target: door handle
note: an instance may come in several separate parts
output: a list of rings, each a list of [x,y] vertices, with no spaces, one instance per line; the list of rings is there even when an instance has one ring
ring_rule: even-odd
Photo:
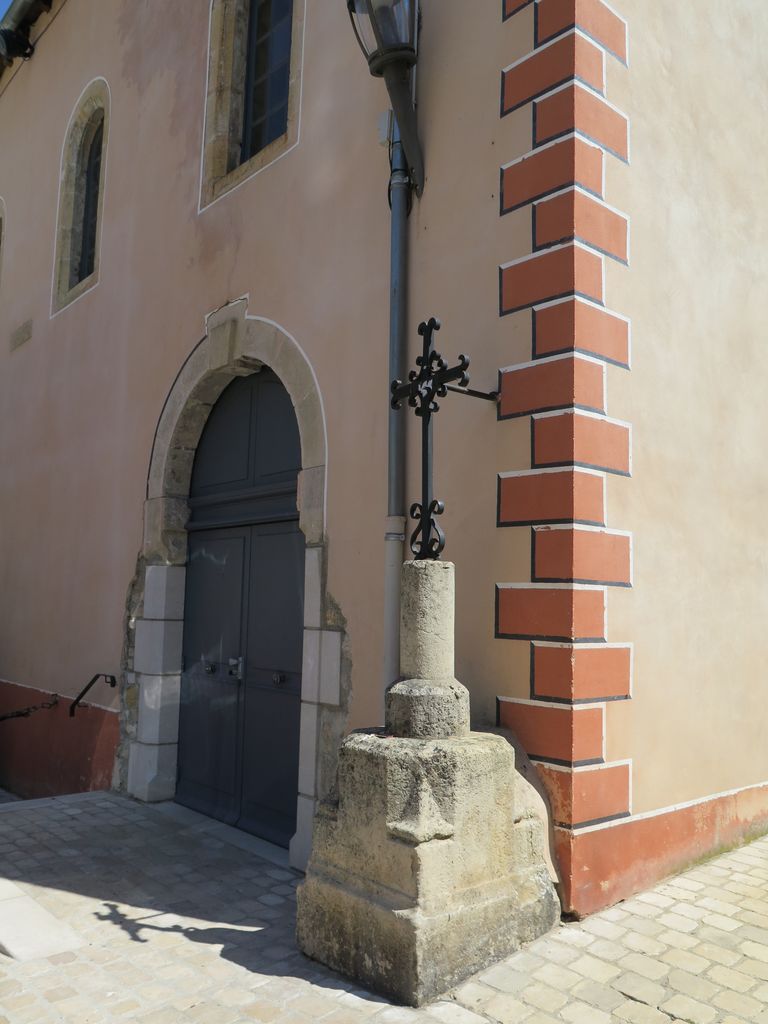
[[[284,685],[286,681],[286,674],[282,672],[274,672],[272,676],[272,682],[274,686],[278,687]]]
[[[215,674],[217,668],[216,663],[208,662],[204,656],[201,660],[205,673],[210,675]]]
[[[232,657],[228,659],[229,669],[229,675],[235,678],[239,681],[243,679],[244,660],[242,656],[238,657]]]

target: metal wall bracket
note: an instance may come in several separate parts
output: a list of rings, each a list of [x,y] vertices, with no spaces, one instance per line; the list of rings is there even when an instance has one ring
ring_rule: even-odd
[[[451,385],[446,385],[447,390],[457,393],[484,400],[498,403],[500,395],[498,391],[483,392],[468,388],[464,388]]]
[[[117,685],[117,680],[115,676],[103,673],[96,673],[76,697],[69,709],[69,717],[75,717],[76,709],[80,705],[83,698],[99,679],[103,678],[108,685],[114,689]]]

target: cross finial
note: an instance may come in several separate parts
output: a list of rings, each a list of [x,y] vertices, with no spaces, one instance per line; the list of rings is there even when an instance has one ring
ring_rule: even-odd
[[[393,409],[400,409],[404,398],[422,420],[422,501],[411,505],[410,516],[418,524],[410,539],[410,547],[416,559],[438,559],[445,545],[445,535],[435,518],[443,514],[444,503],[432,497],[432,441],[431,416],[441,408],[435,399],[447,396],[448,386],[453,382],[462,389],[469,385],[469,358],[460,354],[458,364],[451,368],[434,348],[434,334],[442,327],[438,319],[432,318],[419,325],[418,332],[423,337],[423,351],[416,361],[419,369],[410,371],[407,383],[395,379],[391,385],[391,404]]]

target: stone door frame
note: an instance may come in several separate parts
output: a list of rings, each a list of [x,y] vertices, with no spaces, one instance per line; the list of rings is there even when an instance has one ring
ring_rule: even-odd
[[[325,560],[326,474],[327,445],[324,411],[314,371],[298,343],[277,323],[247,314],[246,299],[227,304],[206,318],[206,335],[189,356],[173,384],[160,417],[151,456],[145,505],[143,549],[131,603],[138,613],[128,621],[127,660],[123,710],[129,744],[127,788],[132,797],[149,802],[168,800],[175,796],[187,541],[188,499],[194,455],[205,424],[216,400],[235,377],[249,375],[268,365],[280,379],[291,397],[300,431],[302,462],[298,483],[299,524],[306,541],[304,635],[297,830],[288,850],[292,865],[303,868],[309,856],[313,819],[320,788],[321,760],[336,753],[321,749],[320,734],[341,736],[346,718],[341,680],[343,633],[337,626],[326,629]],[[131,714],[127,693],[134,692],[137,710]]]

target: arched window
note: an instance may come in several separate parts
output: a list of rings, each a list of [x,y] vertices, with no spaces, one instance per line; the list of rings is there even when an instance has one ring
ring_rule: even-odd
[[[62,156],[56,259],[54,309],[59,310],[98,282],[99,240],[104,188],[109,102],[108,87],[103,79],[98,79],[87,87],[80,99],[70,122]]]
[[[96,251],[98,216],[98,207],[104,130],[103,113],[101,110],[89,141],[85,138],[83,148],[83,165],[79,173],[80,179],[77,186],[76,204],[72,235],[72,252],[70,258],[70,289],[94,274]]]

